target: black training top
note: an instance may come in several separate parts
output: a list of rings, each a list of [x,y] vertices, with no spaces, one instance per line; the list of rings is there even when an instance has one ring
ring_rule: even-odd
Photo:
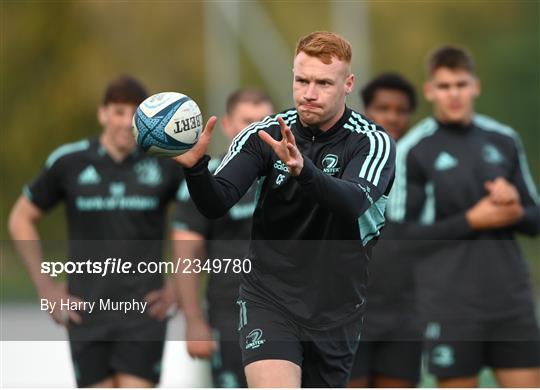
[[[252,218],[255,207],[255,185],[251,186],[244,196],[222,217],[214,220],[210,220],[202,215],[198,210],[190,197],[186,181],[182,181],[173,217],[172,229],[193,231],[202,235],[206,241],[205,245],[207,258],[211,260],[235,259],[244,260],[248,255],[252,224]],[[210,304],[209,310],[232,306],[238,297],[239,287],[239,274],[234,272],[229,266],[226,273],[223,269],[215,273],[210,272],[206,294]],[[216,158],[209,161],[208,168],[212,173],[220,164],[223,158]],[[228,263],[222,262],[222,269]]]
[[[266,131],[275,139],[281,139],[280,127],[274,115],[246,128],[233,141],[227,154],[213,177],[206,167],[209,157],[204,158],[193,168],[185,170],[190,193],[200,211],[210,218],[221,216],[242,197],[254,180],[258,178],[257,203],[254,215],[250,253],[254,268],[250,273],[242,275],[241,293],[248,298],[271,302],[308,328],[328,328],[356,318],[363,312],[368,260],[372,240],[378,236],[383,225],[386,200],[393,181],[395,149],[394,143],[383,129],[356,112],[346,107],[343,115],[333,127],[325,132],[302,126],[295,109],[276,114],[283,118],[295,137],[297,145],[304,158],[304,166],[299,176],[292,177],[288,168],[258,136],[260,130]]]
[[[431,117],[422,121],[397,143],[396,180],[389,201],[387,215],[390,220],[403,224],[400,230],[400,239],[423,240],[417,248],[416,285],[421,313],[430,319],[484,319],[504,316],[532,309],[532,296],[527,269],[515,237],[515,233],[538,234],[540,227],[540,214],[536,189],[530,174],[519,136],[514,130],[483,115],[476,115],[469,126],[441,124]],[[526,213],[519,223],[508,228],[474,232],[469,226],[465,216],[466,211],[486,195],[485,182],[502,176],[517,188]]]
[[[45,211],[50,209],[61,201],[65,202],[68,227],[69,249],[69,260],[76,261],[96,260],[104,262],[107,257],[121,258],[125,261],[162,261],[162,249],[165,230],[167,206],[175,197],[184,173],[174,161],[150,156],[137,149],[120,162],[116,162],[110,157],[97,139],[85,140],[61,146],[49,156],[41,173],[24,190],[24,195],[39,208]],[[87,300],[95,300],[101,298],[138,297],[162,285],[162,275],[154,273],[123,275],[113,275],[104,278],[86,274],[69,275],[70,292]]]

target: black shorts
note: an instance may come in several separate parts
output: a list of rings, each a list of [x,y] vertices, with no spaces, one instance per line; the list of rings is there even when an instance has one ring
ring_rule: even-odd
[[[256,303],[241,297],[238,302],[240,307],[239,314],[239,323],[240,343],[244,366],[256,361],[270,359],[277,359],[286,360],[296,364],[301,367],[302,373],[301,383],[303,387],[345,387],[347,383],[358,344],[362,323],[361,319],[352,322],[329,330],[314,330],[305,328],[292,320],[287,315],[270,303]]]
[[[131,322],[128,326],[123,322],[116,325],[109,323],[100,327],[91,327],[77,326],[69,330],[71,355],[78,387],[87,387],[104,380],[119,372],[129,374],[149,381],[155,384],[159,382],[161,371],[161,364],[165,339],[166,324],[156,321],[151,325],[147,322],[135,323]]]
[[[370,377],[374,375],[381,375],[387,377],[405,380],[414,385],[419,382],[420,374],[420,368],[422,349],[422,341],[361,341],[357,351],[351,375],[351,379],[357,379]]]
[[[242,362],[242,353],[238,343],[238,316],[237,312],[236,299],[233,299],[232,304],[228,303],[219,304],[210,303],[209,308],[209,322],[214,331],[214,339],[218,344],[218,350],[212,355],[211,364],[212,371],[213,387],[221,388],[240,387],[247,387],[246,379]]]
[[[405,380],[413,384],[419,383],[422,349],[422,336],[421,325],[415,317],[399,308],[381,310],[374,307],[368,307],[364,329],[362,335],[351,374],[351,379],[369,378],[376,375]]]
[[[527,368],[540,367],[540,333],[533,313],[503,319],[475,322],[432,322],[427,325],[425,336],[429,372],[440,379],[446,379],[475,376],[485,366],[495,369],[500,368]]]

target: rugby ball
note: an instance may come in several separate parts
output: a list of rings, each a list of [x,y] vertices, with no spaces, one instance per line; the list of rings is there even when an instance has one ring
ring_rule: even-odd
[[[140,104],[134,115],[132,123],[132,129],[136,142],[146,153],[156,156],[165,156],[169,157],[181,155],[193,147],[198,140],[203,128],[201,111],[195,101],[183,94],[175,92],[162,92],[149,97]]]

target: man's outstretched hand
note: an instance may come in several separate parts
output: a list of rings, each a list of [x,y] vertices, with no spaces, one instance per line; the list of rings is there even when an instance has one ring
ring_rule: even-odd
[[[274,140],[267,132],[261,130],[258,134],[261,139],[270,146],[282,162],[288,166],[292,176],[298,176],[303,168],[304,161],[302,156],[296,145],[295,139],[290,129],[281,117],[277,117],[281,129],[282,139],[281,141]]]
[[[181,155],[172,158],[176,161],[181,165],[186,168],[191,168],[205,155],[211,140],[212,131],[217,121],[217,116],[213,116],[208,119],[202,134],[199,139],[195,145],[188,151]]]

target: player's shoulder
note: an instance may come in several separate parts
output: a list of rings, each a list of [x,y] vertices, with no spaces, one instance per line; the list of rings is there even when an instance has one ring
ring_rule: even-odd
[[[88,153],[93,145],[95,140],[91,139],[81,139],[81,140],[64,144],[58,147],[51,153],[49,155],[45,162],[45,167],[50,168],[56,164],[65,161],[79,158],[81,154]]]
[[[350,132],[349,139],[356,145],[372,145],[380,143],[386,145],[390,145],[393,150],[394,146],[394,142],[391,136],[386,131],[384,128],[358,112],[351,110],[347,119],[342,127]]]
[[[297,113],[296,109],[289,109],[276,114],[274,114],[267,116],[260,121],[252,123],[235,136],[231,144],[231,147],[240,147],[251,140],[255,139],[258,143],[258,139],[257,133],[262,130],[267,132],[272,135],[280,132],[280,126],[278,121],[278,117],[282,117],[284,120],[287,126],[292,126],[297,121]]]
[[[433,117],[429,116],[421,120],[408,131],[397,143],[397,153],[403,155],[418,147],[428,140],[435,136],[439,127],[438,123]]]
[[[473,117],[473,123],[475,127],[479,129],[484,131],[489,134],[495,134],[509,139],[513,142],[517,140],[519,137],[518,133],[510,126],[496,120],[489,116],[477,113]]]
[[[374,122],[365,116],[356,111],[351,109],[348,117],[343,126],[346,129],[350,131],[353,135],[357,135],[359,137],[365,137],[366,133],[378,132],[382,133],[387,134],[384,128]]]

